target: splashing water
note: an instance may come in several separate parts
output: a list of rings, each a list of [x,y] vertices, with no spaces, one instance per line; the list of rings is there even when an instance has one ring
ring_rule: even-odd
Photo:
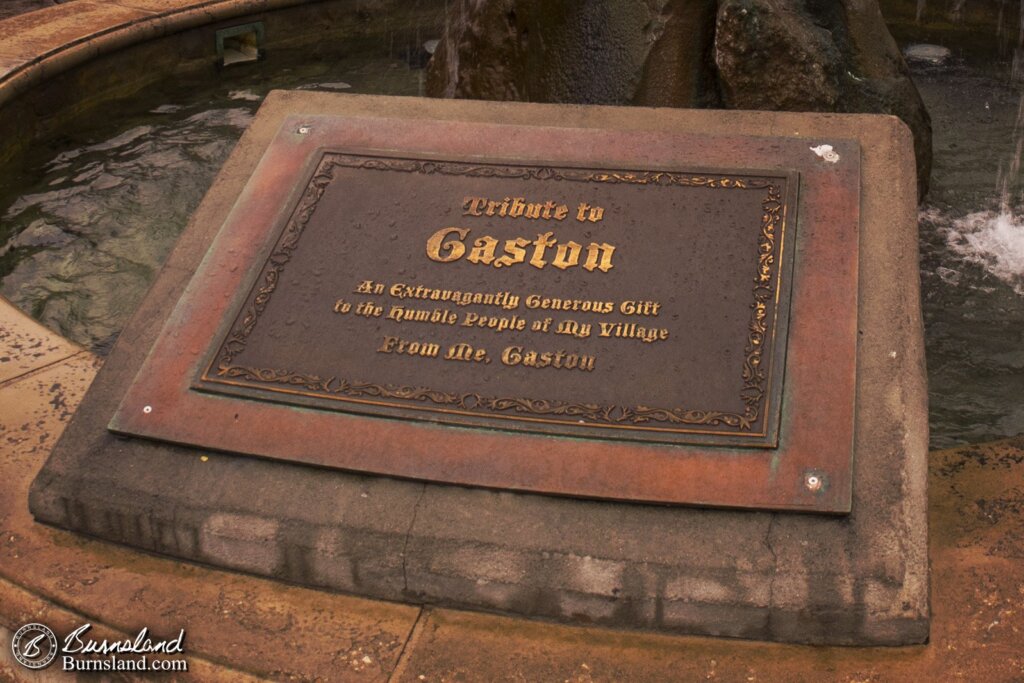
[[[961,256],[965,261],[976,264],[1008,285],[1019,295],[1024,297],[1024,217],[1015,215],[1007,210],[974,212],[954,221],[945,236],[950,249]]]
[[[1010,214],[1014,196],[1014,187],[1019,181],[1022,150],[1024,150],[1024,93],[1022,93],[1018,106],[1017,116],[1014,126],[1012,152],[1008,167],[1004,169],[1001,164],[997,179],[997,186],[1000,197],[1000,214]]]
[[[1024,135],[1024,110],[1021,81],[1008,79],[1009,60],[965,51],[940,68],[924,63],[910,63],[916,82],[933,120],[935,159],[931,192],[919,215],[922,292],[929,387],[931,446],[940,448],[1004,438],[1024,432],[1024,403],[1020,402],[1024,368],[1024,198],[1019,177]]]
[[[974,212],[954,221],[948,230],[947,241],[950,248],[968,261],[982,266],[985,270],[1013,288],[1018,295],[1024,296],[1024,214],[1015,211],[1021,204],[1017,201],[1022,152],[1024,148],[1024,92],[1018,104],[1016,121],[1014,125],[1010,159],[1006,165],[1001,164],[997,175],[998,209]]]

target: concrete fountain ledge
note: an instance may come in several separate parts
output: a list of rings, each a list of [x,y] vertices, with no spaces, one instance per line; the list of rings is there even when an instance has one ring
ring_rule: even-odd
[[[136,44],[221,20],[303,4],[309,4],[309,0],[73,0],[60,5],[20,15],[0,22],[0,107],[32,86],[102,55]]]
[[[85,122],[105,119],[111,103],[133,97],[148,86],[194,78],[215,78],[222,61],[216,47],[218,30],[258,22],[263,22],[263,50],[271,69],[278,62],[305,58],[310,50],[325,59],[358,41],[377,37],[385,32],[412,39],[419,25],[439,23],[439,11],[429,3],[418,3],[398,14],[404,0],[144,0],[74,0],[0,21],[0,129],[18,132],[0,144],[0,165],[15,167],[33,142],[49,140]],[[368,22],[379,15],[382,21]]]

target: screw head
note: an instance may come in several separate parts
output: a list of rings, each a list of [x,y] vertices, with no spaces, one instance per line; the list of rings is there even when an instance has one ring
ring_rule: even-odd
[[[821,475],[812,473],[805,476],[805,487],[812,492],[816,492],[822,489],[825,481]]]
[[[147,405],[143,407],[143,413],[146,414],[150,414],[153,410],[152,406],[148,405]]]
[[[297,129],[297,133],[304,135],[309,133],[311,131],[311,127],[307,126],[303,125],[305,126],[301,126]]]

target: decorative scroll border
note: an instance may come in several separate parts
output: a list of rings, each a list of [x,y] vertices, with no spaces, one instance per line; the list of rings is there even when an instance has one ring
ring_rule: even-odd
[[[572,418],[570,424],[583,420],[597,426],[641,427],[650,423],[714,427],[726,426],[750,433],[761,418],[768,377],[764,366],[769,304],[774,297],[778,280],[776,231],[784,221],[781,187],[764,178],[736,178],[657,171],[645,172],[620,172],[542,167],[506,166],[326,153],[318,167],[265,266],[243,311],[201,379],[210,382],[235,383],[239,380],[302,389],[296,393],[317,397],[363,399],[368,398],[396,400],[435,404],[439,412],[455,411],[484,416],[500,412]],[[448,393],[424,387],[381,385],[335,377],[325,378],[287,370],[249,367],[234,364],[235,357],[244,350],[249,337],[271,298],[306,226],[338,167],[457,176],[715,188],[764,191],[758,246],[758,259],[742,374],[744,386],[740,394],[744,412],[637,406],[630,407],[524,398],[490,397],[475,393]],[[209,375],[216,364],[216,377]]]

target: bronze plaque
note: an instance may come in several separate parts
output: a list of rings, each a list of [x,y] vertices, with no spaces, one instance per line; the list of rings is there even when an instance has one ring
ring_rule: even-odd
[[[450,159],[391,157],[334,150],[323,153],[291,214],[275,232],[275,241],[241,307],[194,387],[198,389],[343,411],[549,433],[685,443],[703,442],[776,446],[789,298],[794,177],[737,171],[606,169],[472,162]]]
[[[804,143],[738,136],[717,139],[644,132],[538,128],[447,122],[292,117],[269,148],[110,424],[114,431],[198,446],[365,471],[461,483],[624,499],[842,512],[848,509],[856,317],[857,143],[835,143],[851,163],[836,170],[823,166]],[[494,139],[517,153],[481,154]],[[794,353],[807,364],[791,370]],[[809,289],[798,297],[802,272]],[[806,477],[823,485],[808,491]]]

